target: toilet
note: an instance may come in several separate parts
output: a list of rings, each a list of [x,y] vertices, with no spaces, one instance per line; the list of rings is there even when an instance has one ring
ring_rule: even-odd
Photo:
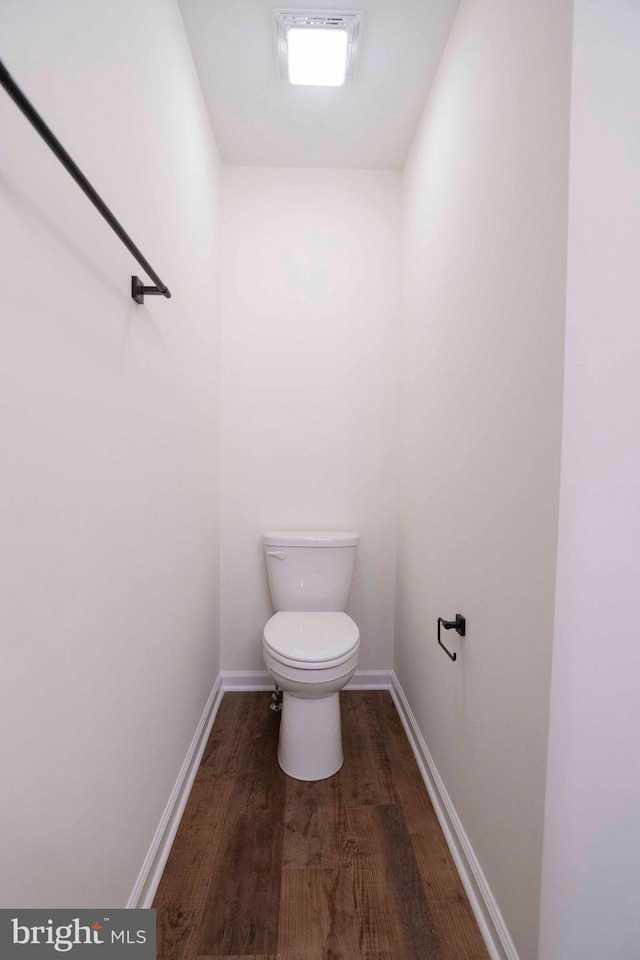
[[[335,774],[343,764],[343,757],[339,692],[350,680],[356,668],[360,643],[358,626],[344,611],[348,600],[359,535],[355,532],[295,531],[265,532],[263,539],[271,596],[275,612],[263,630],[263,656],[270,674],[283,693],[278,758],[281,769],[292,778],[305,781],[322,780]]]

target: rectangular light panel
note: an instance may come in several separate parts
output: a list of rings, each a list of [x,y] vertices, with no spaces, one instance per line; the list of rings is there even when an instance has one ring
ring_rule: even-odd
[[[354,77],[363,13],[359,11],[340,12],[329,11],[273,10],[277,60],[279,75],[295,85],[340,86]]]
[[[288,81],[295,85],[341,86],[346,79],[347,55],[347,34],[345,30],[329,29],[292,28],[287,32],[288,54]]]

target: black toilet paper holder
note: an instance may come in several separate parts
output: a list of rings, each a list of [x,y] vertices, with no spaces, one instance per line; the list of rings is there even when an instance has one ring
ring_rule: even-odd
[[[448,621],[438,616],[437,635],[438,643],[453,662],[457,659],[457,653],[449,651],[442,642],[440,634],[441,624],[446,630],[455,629],[460,636],[464,637],[466,633],[466,620],[464,616],[457,614],[454,621]]]

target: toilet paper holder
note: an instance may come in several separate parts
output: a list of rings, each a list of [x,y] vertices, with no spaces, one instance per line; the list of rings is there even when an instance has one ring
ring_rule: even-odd
[[[457,659],[457,653],[449,651],[442,642],[440,634],[441,624],[446,630],[455,629],[458,634],[463,637],[466,635],[466,620],[464,616],[457,614],[454,621],[448,621],[438,616],[437,633],[438,643],[453,662]]]

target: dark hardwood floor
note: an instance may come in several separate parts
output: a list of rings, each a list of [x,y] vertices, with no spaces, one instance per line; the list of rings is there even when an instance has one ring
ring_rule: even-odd
[[[299,782],[283,775],[276,759],[279,716],[268,710],[269,693],[225,693],[154,903],[158,914],[158,960],[233,958],[237,960],[488,960],[488,956],[390,695],[379,691],[341,692],[345,764],[337,775],[321,782]]]

